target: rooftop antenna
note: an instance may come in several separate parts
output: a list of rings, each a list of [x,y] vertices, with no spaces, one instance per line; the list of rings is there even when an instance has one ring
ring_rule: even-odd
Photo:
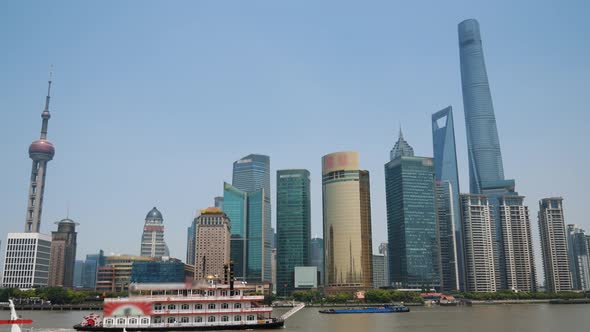
[[[48,89],[46,99],[45,107],[42,113],[42,120],[43,118],[42,126],[41,135],[40,139],[45,140],[47,137],[47,133],[48,121],[50,118],[49,106],[50,100],[50,95],[52,80],[53,68],[53,64],[52,66],[51,64],[50,69],[48,84]]]

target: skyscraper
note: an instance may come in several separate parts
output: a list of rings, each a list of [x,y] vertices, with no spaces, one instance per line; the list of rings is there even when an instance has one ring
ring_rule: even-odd
[[[325,286],[331,288],[371,288],[373,283],[372,258],[372,246],[370,200],[369,171],[359,170],[358,161],[358,152],[338,152],[326,155],[322,159],[322,188],[325,264]]]
[[[454,244],[448,247],[450,251],[446,254],[454,261],[452,269],[457,271],[456,279],[460,289],[464,289],[464,280],[463,247],[462,241],[459,197],[460,191],[456,151],[453,114],[451,105],[446,108],[437,112],[432,115],[433,156],[435,169],[435,176],[437,181],[447,181],[451,190],[451,194],[448,201],[444,199],[444,203],[452,205],[451,214],[439,215],[439,218],[443,217],[447,219],[452,218],[454,231]],[[456,258],[451,256],[454,249],[456,253]],[[447,278],[447,286],[450,281]],[[445,267],[445,263],[443,263],[443,270]],[[444,206],[441,210],[445,210]]]
[[[271,281],[271,240],[272,236],[271,227],[271,204],[270,199],[271,195],[270,180],[270,158],[264,155],[250,154],[233,163],[233,170],[232,185],[241,191],[247,193],[248,198],[247,202],[248,206],[247,211],[247,244],[246,279],[254,281]]]
[[[40,229],[43,199],[46,177],[47,163],[54,158],[55,150],[53,145],[47,138],[48,122],[51,116],[49,111],[50,93],[52,81],[49,79],[45,107],[42,113],[42,126],[40,138],[32,143],[29,148],[29,157],[33,160],[30,180],[26,219],[25,226],[25,232],[39,233]]]
[[[196,217],[195,244],[195,279],[199,280],[203,279],[209,275],[217,275],[221,278],[224,272],[224,265],[230,263],[230,223],[226,214],[218,208],[211,207],[206,209],[202,209],[200,216]]]
[[[277,214],[277,235],[278,239],[277,248],[277,283],[282,291],[290,291],[294,289],[294,269],[298,266],[310,266],[310,260],[311,220],[310,179],[310,175],[309,171],[301,169],[294,169],[290,170],[277,170],[277,200],[276,204]]]
[[[405,288],[440,287],[441,283],[440,270],[439,242],[435,200],[435,180],[433,159],[425,157],[415,157],[412,149],[404,139],[400,131],[399,138],[390,155],[393,159],[385,164],[386,199],[387,207],[387,226],[388,232],[390,281],[396,286]]]
[[[55,223],[58,225],[58,230],[53,232],[52,233],[49,280],[48,285],[51,287],[61,287],[72,288],[74,285],[74,273],[77,241],[76,243],[77,234],[75,229],[78,224],[67,218]]]
[[[569,267],[567,242],[563,206],[563,199],[559,197],[540,199],[538,219],[541,238],[541,245],[545,278],[545,287],[548,292],[572,291],[572,280]]]
[[[493,246],[494,230],[491,213],[491,207],[487,197],[485,195],[463,194],[460,197],[461,202],[463,239],[465,254],[465,276],[466,286],[465,290],[468,292],[494,292],[497,290],[495,254]]]
[[[161,212],[155,207],[146,215],[141,244],[141,256],[158,257],[169,256],[169,251],[164,239],[164,231],[163,218]]]
[[[524,197],[520,196],[508,195],[500,198],[500,213],[499,217],[501,225],[504,251],[504,265],[505,277],[507,281],[506,288],[513,290],[532,292],[536,292],[537,288],[531,230],[529,216],[528,207],[524,205]]]
[[[469,19],[460,23],[458,27],[461,75],[463,99],[467,136],[470,180],[470,193],[481,194],[483,188],[490,185],[495,186],[497,182],[504,180],[503,166],[499,140],[491,95],[484,58],[479,23],[474,19]]]
[[[248,194],[227,183],[224,183],[224,211],[230,220],[230,229],[231,233],[230,248],[230,257],[234,264],[235,277],[241,279],[246,278],[248,240],[247,237],[247,228]]]
[[[315,237],[311,239],[311,259],[310,266],[316,266],[317,270],[320,274],[320,282],[323,286],[324,282],[324,243],[323,238]]]
[[[86,255],[86,259],[82,271],[82,287],[88,289],[96,289],[97,278],[97,274],[99,267],[105,266],[106,260],[103,250],[99,250],[98,254],[92,254]]]
[[[580,290],[590,290],[590,247],[588,243],[588,237],[585,233],[585,231],[574,224],[569,224],[567,227],[568,237],[567,235],[568,245],[568,251],[569,263],[573,284],[573,289]]]
[[[458,243],[462,243],[462,241],[457,241],[456,237],[458,233],[455,228],[455,220],[460,219],[460,215],[455,215],[455,202],[459,203],[459,201],[454,201],[451,185],[449,181],[436,181],[436,210],[438,221],[438,228],[440,248],[441,284],[441,290],[446,291],[457,290],[461,289],[459,281],[459,271],[457,262],[458,252],[456,245]]]
[[[196,218],[194,218],[191,224],[192,225],[187,228],[187,238],[186,259],[186,264],[195,266],[195,252],[196,222]]]

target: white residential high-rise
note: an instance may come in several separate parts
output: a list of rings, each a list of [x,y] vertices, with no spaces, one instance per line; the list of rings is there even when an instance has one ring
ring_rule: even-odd
[[[497,291],[493,241],[494,236],[491,213],[491,206],[486,195],[462,194],[460,197],[461,201],[463,240],[465,252],[465,263],[466,291],[471,292],[493,292]]]
[[[568,259],[568,249],[566,237],[566,232],[563,208],[563,198],[559,197],[540,199],[538,219],[541,238],[541,244],[545,277],[545,285],[547,292],[559,292],[572,290],[572,281]]]
[[[2,287],[9,288],[19,288],[24,289],[36,287],[46,287],[48,284],[51,247],[51,236],[38,233],[8,233],[6,244],[4,268],[3,270]]]
[[[156,257],[160,257],[169,256],[169,251],[164,239],[164,229],[162,213],[155,207],[149,211],[146,217],[142,235],[141,248],[141,256]]]
[[[503,241],[503,249],[506,278],[506,288],[514,290],[532,292],[536,292],[536,274],[534,260],[534,254],[532,244],[532,239],[528,208],[524,203],[524,197],[509,195],[500,198],[499,212],[500,214],[499,218],[501,225]]]

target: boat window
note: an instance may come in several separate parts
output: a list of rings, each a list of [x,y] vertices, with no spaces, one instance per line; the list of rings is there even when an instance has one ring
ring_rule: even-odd
[[[132,325],[138,324],[137,323],[137,319],[135,318],[130,318],[129,320],[129,324]]]
[[[158,317],[154,317],[154,323],[162,323],[162,317],[156,316]]]
[[[118,318],[117,320],[117,324],[120,325],[124,325],[125,323],[125,318]]]
[[[181,317],[181,323],[188,323],[189,321],[189,317]]]
[[[162,305],[161,303],[158,303],[154,304],[154,310],[158,311],[161,310],[162,310]]]
[[[105,325],[112,325],[114,320],[112,319],[106,319],[105,321]]]
[[[227,303],[222,303],[221,306],[222,309],[227,309],[229,308],[229,304]]]
[[[168,310],[174,310],[176,309],[176,305],[174,304],[169,304],[168,306]]]
[[[195,307],[196,310],[201,310],[202,308],[202,304],[196,304]]]
[[[235,303],[234,306],[234,308],[238,309],[241,308],[241,303]]]
[[[234,321],[241,321],[241,316],[240,315],[236,315],[235,317],[234,315]]]
[[[251,321],[255,319],[254,315],[248,315],[247,318],[248,321]]]
[[[174,323],[176,322],[175,317],[168,317],[167,322],[170,323]]]
[[[189,310],[190,308],[189,304],[182,304],[181,307],[182,310]]]
[[[215,295],[215,291],[210,290],[208,293],[209,296],[214,296]]]
[[[149,323],[149,318],[142,318],[141,320],[141,324],[144,325],[148,325]]]
[[[223,296],[227,296],[227,291],[222,291],[221,294]]]
[[[203,321],[203,317],[199,316],[197,317],[195,317],[195,322],[200,323]]]
[[[216,309],[216,307],[215,303],[211,303],[208,305],[208,309]]]
[[[216,319],[215,316],[209,316],[208,318],[208,322],[215,322]]]
[[[222,316],[221,319],[222,322],[228,322],[229,320],[229,316]]]

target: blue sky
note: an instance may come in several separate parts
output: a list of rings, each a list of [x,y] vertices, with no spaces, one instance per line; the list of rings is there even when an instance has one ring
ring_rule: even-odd
[[[588,172],[590,56],[588,1],[496,1],[492,2],[410,1],[215,1],[157,2],[147,1],[55,2],[5,1],[0,4],[0,112],[0,148],[2,152],[0,198],[3,213],[0,236],[4,241],[7,232],[23,230],[30,163],[27,153],[28,144],[38,137],[50,63],[55,67],[49,138],[56,146],[56,156],[49,166],[41,231],[49,233],[66,213],[80,224],[78,258],[102,248],[108,253],[138,253],[145,214],[156,205],[164,214],[167,240],[173,256],[185,258],[186,232],[196,210],[213,204],[213,197],[222,194],[223,181],[231,181],[232,162],[252,152],[271,156],[273,203],[277,168],[309,168],[312,179],[312,233],[321,235],[321,155],[342,150],[359,150],[361,167],[371,171],[373,230],[374,247],[386,239],[383,163],[387,162],[400,125],[417,155],[432,156],[430,114],[451,104],[454,109],[462,192],[469,188],[456,26],[462,19],[475,18],[480,21],[485,55],[500,136],[506,176],[517,180],[517,190],[528,198],[536,245],[539,239],[536,218],[539,198],[558,195],[564,197],[567,223],[578,223],[590,230],[590,222],[584,207],[590,183]]]

